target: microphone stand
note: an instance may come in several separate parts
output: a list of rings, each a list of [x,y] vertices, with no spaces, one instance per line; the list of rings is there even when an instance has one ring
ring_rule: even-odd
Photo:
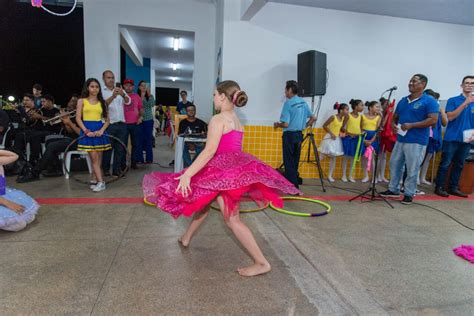
[[[349,201],[350,202],[358,198],[361,198],[361,200],[366,199],[370,201],[382,200],[386,203],[392,208],[394,208],[392,204],[384,197],[380,194],[376,188],[376,181],[377,175],[376,175],[378,167],[378,160],[381,149],[380,133],[383,127],[381,125],[376,132],[376,140],[379,145],[377,150],[374,150],[374,161],[372,174],[372,178],[370,186],[367,190],[351,198]],[[390,104],[390,101],[393,90],[388,90],[390,91],[388,99],[386,104]]]

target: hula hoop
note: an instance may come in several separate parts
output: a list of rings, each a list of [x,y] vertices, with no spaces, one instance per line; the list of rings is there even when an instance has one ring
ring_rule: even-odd
[[[63,13],[58,13],[50,10],[43,5],[43,0],[32,0],[31,3],[33,7],[36,7],[41,8],[47,12],[53,15],[63,17],[68,15],[74,11],[77,5],[78,0],[75,0],[73,5],[71,9],[67,12]]]
[[[89,185],[89,182],[83,181],[78,179],[73,175],[71,173],[68,169],[66,165],[66,159],[63,159],[63,167],[66,172],[69,176],[71,178],[80,183]],[[126,154],[125,160],[126,159],[130,157],[129,153],[126,146],[125,145],[121,140],[114,136],[106,134],[103,134],[110,138],[119,143],[120,143]],[[66,157],[66,155],[70,150],[71,146],[72,146],[80,140],[86,137],[86,135],[83,135],[73,140],[66,148],[64,152],[64,157]],[[119,176],[115,178],[105,182],[108,184],[112,183],[118,180],[124,176],[128,171],[128,166],[126,166],[126,168],[121,172]]]
[[[361,157],[361,144],[363,140],[362,135],[359,135],[358,137],[358,141],[354,158],[352,163],[351,170],[351,174],[353,174],[353,170],[354,172],[356,162],[359,162]],[[365,141],[365,137],[364,135],[364,139]]]
[[[319,213],[306,213],[291,211],[284,209],[275,207],[271,202],[270,204],[270,208],[274,210],[283,214],[302,217],[317,217],[326,215],[332,210],[331,206],[327,203],[319,200],[301,197],[293,196],[286,196],[281,198],[283,199],[281,200],[296,200],[305,201],[322,205],[322,206],[326,207],[326,211]]]
[[[270,203],[266,203],[264,206],[255,208],[247,209],[238,211],[241,213],[251,213],[255,212],[262,211],[270,206]],[[221,211],[218,207],[211,205],[211,208],[215,210],[220,212]]]
[[[269,207],[270,203],[268,203],[262,207],[257,208],[253,209],[240,210],[240,213],[249,213],[261,211]],[[152,206],[156,207],[156,205],[154,203],[150,202],[144,197],[143,199],[143,203],[148,206]],[[215,210],[219,211],[221,210],[217,207],[211,205],[211,208]]]

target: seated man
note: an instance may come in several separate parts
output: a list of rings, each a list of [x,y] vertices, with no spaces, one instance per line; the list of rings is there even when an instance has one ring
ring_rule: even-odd
[[[62,165],[59,159],[59,154],[61,154],[73,140],[77,138],[80,133],[80,129],[76,123],[72,121],[70,116],[66,115],[61,118],[61,124],[57,124],[62,126],[62,135],[57,135],[63,137],[54,138],[46,141],[46,148],[42,157],[29,174],[25,174],[17,179],[17,183],[23,183],[38,180],[40,179],[40,174],[47,177],[59,176],[63,176]],[[77,105],[77,97],[72,96],[70,101],[68,103],[67,112],[74,110]],[[74,150],[78,147],[76,143],[68,150]],[[65,114],[66,110],[61,110],[61,114]]]
[[[187,116],[186,119],[182,120],[179,125],[178,133],[181,137],[181,135],[203,135],[207,133],[207,124],[201,120],[196,117],[196,108],[194,104],[189,104],[186,108],[186,112]],[[185,142],[184,146],[183,155],[183,159],[184,167],[189,167],[194,159],[200,154],[204,147],[204,143],[195,143]],[[196,155],[192,161],[190,154],[190,151],[195,151]]]
[[[59,114],[59,110],[54,107],[54,99],[51,95],[46,95],[41,98],[42,105],[40,111],[32,110],[28,111],[27,114],[29,120],[35,122],[33,125],[26,126],[25,129],[16,133],[15,138],[14,150],[18,153],[25,153],[26,143],[30,143],[31,154],[30,161],[35,162],[40,158],[41,152],[41,145],[44,141],[46,136],[54,134],[59,134],[61,127],[58,123],[57,125],[44,124],[43,121],[44,120],[54,117]]]

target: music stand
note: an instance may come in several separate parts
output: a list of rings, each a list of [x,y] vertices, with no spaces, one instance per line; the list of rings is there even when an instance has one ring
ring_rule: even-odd
[[[376,188],[376,183],[378,163],[379,154],[381,149],[380,133],[382,129],[381,125],[376,132],[376,140],[379,145],[377,150],[374,150],[374,166],[372,174],[372,178],[371,183],[369,188],[363,192],[349,199],[349,203],[356,199],[360,197],[362,199],[366,199],[370,201],[382,200],[386,203],[392,208],[394,208],[392,204],[384,197],[380,194]],[[392,96],[392,90],[390,90],[389,96],[386,104],[390,104],[391,94]]]

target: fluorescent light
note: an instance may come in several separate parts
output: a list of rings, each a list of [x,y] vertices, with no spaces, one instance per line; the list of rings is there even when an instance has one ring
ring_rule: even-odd
[[[15,101],[15,97],[13,96],[9,96],[8,99],[8,101],[13,102]]]
[[[177,68],[177,64],[175,63],[173,63],[172,66],[173,71],[175,71]]]
[[[171,77],[171,79],[174,83],[175,82],[177,78],[175,77]]]
[[[173,40],[173,49],[176,51],[178,51],[179,47],[179,37],[175,37]]]

